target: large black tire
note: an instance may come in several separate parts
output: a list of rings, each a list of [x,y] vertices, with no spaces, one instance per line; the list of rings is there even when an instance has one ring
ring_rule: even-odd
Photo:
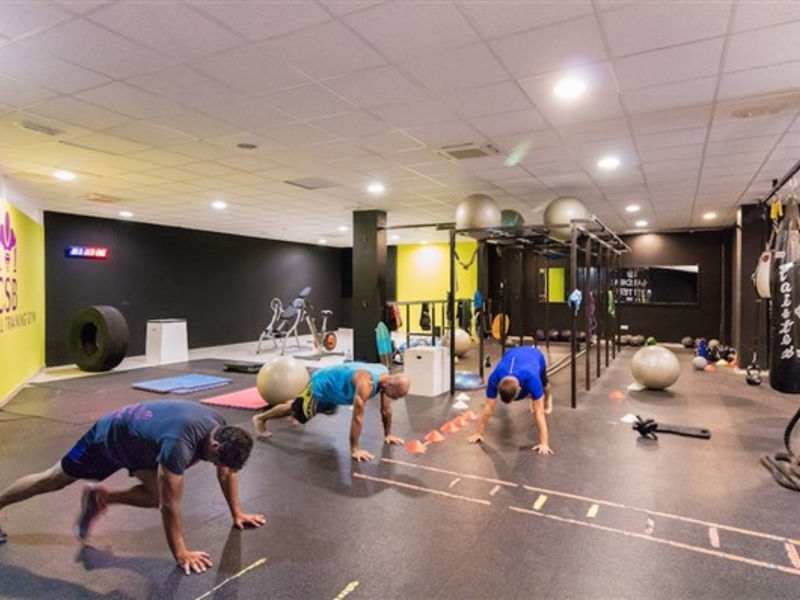
[[[129,327],[124,317],[115,307],[102,305],[84,308],[75,315],[71,324],[68,341],[68,348],[70,356],[81,370],[92,372],[108,371],[119,365],[126,355],[129,342]]]

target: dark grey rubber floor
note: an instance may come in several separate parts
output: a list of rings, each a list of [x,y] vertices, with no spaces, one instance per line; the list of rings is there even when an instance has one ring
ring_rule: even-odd
[[[553,378],[557,406],[549,419],[554,456],[540,457],[529,450],[536,439],[527,402],[499,407],[489,426],[484,446],[466,444],[471,425],[415,457],[400,447],[382,448],[379,410],[368,405],[361,445],[380,457],[370,464],[353,465],[348,455],[349,410],[315,418],[304,427],[277,422],[272,439],[258,444],[240,477],[243,507],[268,514],[268,525],[256,531],[233,531],[211,466],[194,466],[185,477],[184,528],[190,547],[211,552],[216,566],[205,574],[186,577],[174,568],[157,511],[115,507],[96,525],[90,547],[81,549],[70,535],[81,489],[79,485],[4,510],[9,541],[0,547],[0,596],[15,598],[411,598],[797,598],[800,581],[798,494],[779,488],[757,461],[762,453],[779,450],[783,427],[800,399],[775,393],[765,385],[754,389],[726,368],[714,373],[693,371],[688,353],[679,352],[683,370],[680,379],[670,392],[629,392],[631,350],[627,349],[588,393],[580,393],[578,410],[568,409],[568,369]],[[37,405],[37,417],[0,421],[0,486],[25,473],[51,466],[87,426],[63,419],[62,404],[140,402],[141,393],[98,377],[98,388],[82,400],[56,383],[32,396],[27,390],[5,408],[10,413],[26,405]],[[394,432],[406,438],[420,438],[455,415],[449,398],[410,397],[395,406]],[[629,412],[671,423],[709,427],[714,435],[707,441],[662,435],[658,442],[643,441],[620,419]],[[222,409],[229,422],[249,426],[250,412]],[[482,406],[481,391],[469,403],[476,413]],[[124,485],[127,476],[119,472],[107,484]],[[235,385],[250,386],[256,377],[242,375]],[[623,400],[608,399],[614,389],[626,394]],[[143,380],[158,370],[139,371]]]

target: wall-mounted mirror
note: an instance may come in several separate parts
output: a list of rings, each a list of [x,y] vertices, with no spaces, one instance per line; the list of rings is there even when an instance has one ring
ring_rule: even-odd
[[[618,299],[620,303],[641,305],[662,304],[699,304],[699,265],[655,265],[643,267],[624,267],[616,270],[615,277],[619,292]]]

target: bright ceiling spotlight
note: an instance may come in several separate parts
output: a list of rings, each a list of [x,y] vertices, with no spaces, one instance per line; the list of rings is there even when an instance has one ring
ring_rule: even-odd
[[[211,205],[213,209],[218,210],[223,210],[227,207],[227,203],[221,200],[214,200]]]
[[[346,232],[349,231],[349,227],[346,225],[341,225],[338,227],[338,231],[342,232]]]
[[[597,164],[598,168],[605,170],[613,170],[620,166],[621,162],[618,157],[612,156],[606,156],[599,160]]]
[[[327,240],[323,238],[321,238],[318,240],[318,244],[327,244]]]
[[[392,234],[390,237],[390,240],[393,241],[398,241],[400,236],[396,234]]]
[[[635,204],[631,204],[631,205],[626,206],[625,210],[629,213],[635,213],[639,211],[640,210],[640,206]]]
[[[553,89],[553,93],[560,99],[570,101],[576,99],[582,95],[583,95],[587,87],[585,82],[577,78],[568,76],[563,78],[557,83]]]
[[[52,172],[53,177],[59,180],[64,181],[73,181],[77,178],[76,174],[70,171],[66,170],[59,169]]]
[[[134,214],[130,211],[124,210],[119,212],[119,216],[123,217],[124,218],[130,218],[134,216]]]
[[[648,225],[648,221],[644,220],[639,220],[635,222],[635,226],[638,228],[642,228],[647,226]]]
[[[385,185],[380,182],[374,182],[368,185],[367,190],[370,194],[377,195],[382,194],[385,190]]]
[[[716,218],[717,218],[717,213],[713,212],[707,212],[702,215],[703,220],[712,220]]]

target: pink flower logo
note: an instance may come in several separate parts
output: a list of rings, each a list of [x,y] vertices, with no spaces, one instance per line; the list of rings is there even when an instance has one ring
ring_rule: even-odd
[[[3,248],[5,261],[7,268],[10,261],[10,256],[11,250],[15,248],[17,242],[15,233],[11,226],[10,219],[10,215],[7,211],[5,214],[4,224],[0,224],[0,244]]]

